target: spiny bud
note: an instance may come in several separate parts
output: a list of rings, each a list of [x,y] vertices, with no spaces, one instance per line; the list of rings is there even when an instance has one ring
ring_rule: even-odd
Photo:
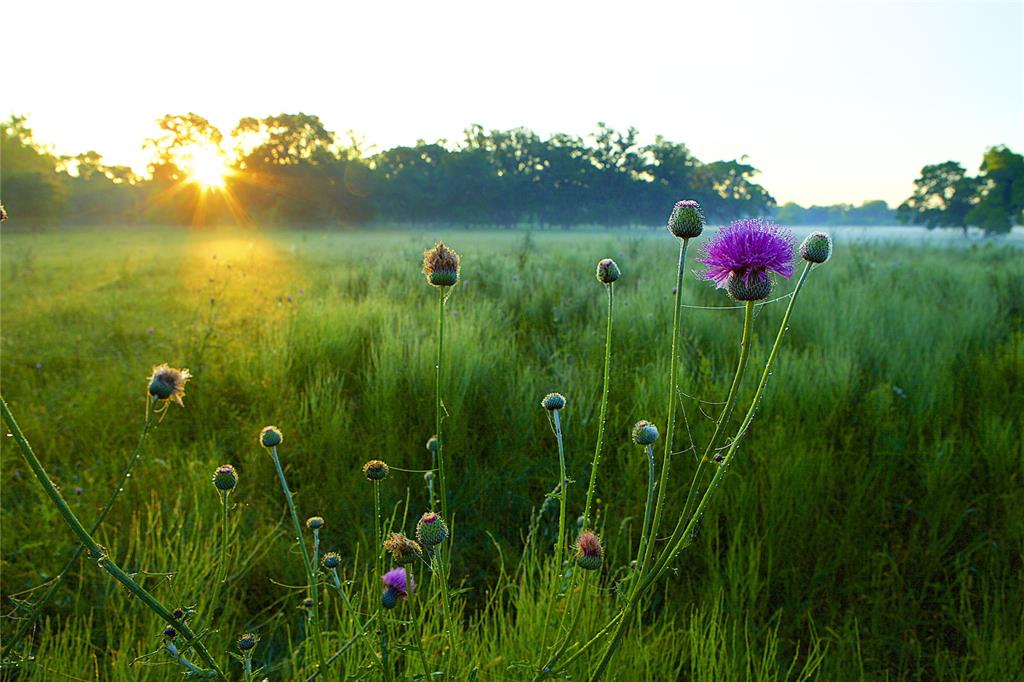
[[[556,393],[548,393],[543,399],[541,404],[543,408],[549,411],[561,410],[565,407],[566,401],[563,395]]]
[[[253,649],[256,645],[259,639],[257,634],[250,632],[245,632],[237,639],[237,645],[238,649],[244,652]]]
[[[266,426],[261,430],[260,437],[260,442],[264,447],[269,448],[279,446],[283,441],[283,436],[280,430],[275,426]]]
[[[176,638],[177,634],[176,630],[172,626],[167,626],[163,632],[164,637],[168,639],[172,639]]]
[[[233,490],[238,485],[238,475],[236,469],[230,464],[224,464],[216,469],[212,478],[213,483],[217,489],[226,492]]]
[[[438,438],[435,434],[428,439],[426,443],[426,449],[431,452],[434,453],[438,452],[439,442]]]
[[[577,544],[578,549],[576,557],[576,562],[579,567],[585,570],[596,570],[601,567],[603,560],[603,549],[597,535],[590,531],[585,531],[578,537]]]
[[[819,264],[826,262],[830,258],[832,251],[832,239],[828,233],[817,231],[808,235],[799,247],[799,254],[805,260],[812,263]]]
[[[689,200],[683,200],[676,203],[670,215],[667,227],[672,234],[680,238],[694,238],[699,236],[704,229],[705,218],[697,201]]]
[[[307,597],[303,601],[303,606],[306,608],[312,608],[314,603],[312,598]]]
[[[597,280],[605,284],[610,284],[618,280],[621,276],[621,272],[619,266],[611,258],[605,258],[598,262],[596,273]]]
[[[641,420],[635,424],[632,430],[632,439],[638,445],[645,446],[653,444],[659,438],[659,433],[656,427],[652,422],[645,420]]]
[[[323,527],[325,523],[323,518],[320,516],[310,516],[306,521],[306,525],[308,529],[314,530],[318,530]]]
[[[183,406],[182,398],[185,394],[184,388],[191,375],[188,369],[181,369],[173,368],[164,363],[153,368],[149,381],[148,394],[160,400],[171,400]]]
[[[439,544],[448,538],[449,532],[444,520],[437,514],[433,512],[428,512],[423,514],[417,525],[416,533],[419,543],[424,546],[431,547]]]
[[[328,569],[336,569],[340,566],[341,558],[337,552],[328,552],[323,556],[322,565]]]
[[[747,277],[738,272],[731,272],[728,277],[726,284],[726,290],[733,299],[740,302],[757,301],[764,300],[770,295],[773,285],[771,278],[765,273],[751,275]]]
[[[393,590],[387,589],[382,592],[381,602],[384,609],[392,609],[396,607],[399,595]]]
[[[423,265],[423,270],[429,283],[433,286],[442,287],[454,286],[458,281],[460,269],[460,256],[455,252],[446,247],[439,241],[435,247],[424,252]]]
[[[389,467],[384,461],[378,460],[370,460],[364,464],[362,471],[369,480],[383,480],[389,475]]]
[[[412,562],[422,556],[422,548],[420,544],[410,539],[403,534],[393,532],[383,543],[385,550],[391,553],[393,560],[399,564],[407,564]]]

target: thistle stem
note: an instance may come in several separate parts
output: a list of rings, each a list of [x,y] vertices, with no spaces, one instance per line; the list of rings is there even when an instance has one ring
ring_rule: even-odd
[[[220,680],[227,680],[205,646],[196,636],[185,622],[174,617],[172,613],[159,601],[119,567],[96,542],[72,511],[51,480],[25,438],[7,404],[0,395],[0,412],[27,462],[49,497],[65,521],[100,567],[107,572],[162,619],[170,625],[192,646],[203,661]]]
[[[293,521],[297,542],[300,548],[306,573],[309,595],[313,602],[311,619],[314,632],[314,643],[319,667],[324,668],[326,663],[319,624],[319,605],[318,592],[307,548],[302,538],[302,530],[291,493],[281,466],[276,445],[270,449],[282,489],[284,493]]]
[[[438,287],[438,341],[435,368],[435,427],[437,442],[437,451],[438,475],[440,491],[441,517],[451,522],[448,512],[447,489],[445,470],[442,409],[441,390],[443,352],[444,340],[444,327],[446,292],[446,287]]]
[[[29,630],[62,583],[68,572],[77,562],[85,550],[85,545],[80,543],[75,548],[71,556],[43,594],[33,604],[30,612],[21,622],[16,632],[2,648],[2,651],[12,651]],[[146,417],[139,440],[107,502],[94,521],[89,532],[95,534],[110,511],[128,479],[134,466],[141,456],[142,448],[148,434],[157,417],[156,407],[159,401],[158,397],[153,397],[147,407]]]
[[[449,655],[446,667],[446,677],[449,677],[450,673],[451,662],[457,658],[458,648],[458,644],[455,629],[446,577],[443,571],[441,564],[440,553],[436,545],[432,551],[432,559],[435,565],[434,572],[440,579],[439,583],[442,597],[443,611],[449,642]]]
[[[580,587],[580,597],[577,602],[570,627],[562,642],[542,667],[539,673],[534,677],[534,682],[544,679],[552,670],[571,642],[580,622],[584,603],[586,590],[589,583],[588,578],[588,572],[585,572]]]
[[[648,488],[646,501],[638,556],[644,556],[646,548],[654,542],[654,538],[650,533],[650,527],[655,487],[655,464],[654,453],[652,444],[648,444],[645,448],[648,460]]]
[[[612,341],[614,291],[614,282],[606,285],[607,295],[607,314],[602,396],[600,408],[597,440],[590,475],[583,518],[583,531],[590,526],[590,514],[596,485],[597,473],[602,452],[607,413],[610,378],[610,368]]]
[[[227,580],[227,548],[229,541],[229,526],[228,519],[229,499],[230,491],[224,491],[222,494],[222,539],[220,555],[220,570],[222,582]]]
[[[555,433],[558,447],[560,471],[560,503],[559,526],[555,551],[555,563],[557,575],[561,574],[564,556],[567,501],[567,477],[563,438],[560,423],[559,410],[553,410],[552,414]]]

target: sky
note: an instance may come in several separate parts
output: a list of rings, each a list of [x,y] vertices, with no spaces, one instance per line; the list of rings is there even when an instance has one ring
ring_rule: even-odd
[[[469,123],[503,129],[524,125],[544,135],[556,132],[589,134],[600,120],[620,129],[635,125],[645,143],[658,134],[686,144],[701,161],[742,158],[761,170],[758,180],[782,203],[825,204],[883,198],[894,205],[907,196],[922,165],[953,159],[975,171],[986,148],[999,143],[1024,150],[1024,2],[657,2],[477,1],[436,2],[232,2],[215,0],[163,2],[1,1],[0,115],[25,114],[38,139],[64,155],[95,149],[111,163],[146,168],[141,141],[156,134],[155,119],[167,113],[197,112],[228,132],[241,117],[300,111],[318,115],[332,131],[355,131],[376,151],[422,139],[459,141]]]

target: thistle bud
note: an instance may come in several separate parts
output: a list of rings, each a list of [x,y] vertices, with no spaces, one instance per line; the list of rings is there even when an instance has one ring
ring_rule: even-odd
[[[394,590],[387,589],[382,592],[381,602],[384,609],[394,609],[397,605],[398,599],[398,595]]]
[[[460,269],[460,258],[457,253],[445,247],[443,243],[439,242],[434,248],[423,252],[423,270],[430,285],[440,287],[449,287],[455,285],[458,281]]]
[[[224,492],[228,492],[234,489],[238,483],[238,475],[236,469],[230,464],[224,464],[217,468],[213,474],[212,481],[217,489]]]
[[[167,626],[163,631],[163,636],[168,639],[172,639],[176,638],[177,634],[176,630],[172,626]]]
[[[341,556],[336,552],[328,552],[323,556],[322,565],[327,569],[336,569],[340,566],[341,560],[340,562]]]
[[[306,608],[312,608],[314,603],[312,598],[307,597],[303,601],[303,606]]]
[[[412,580],[404,568],[399,567],[391,570],[384,574],[381,579],[385,589],[382,595],[382,607],[389,609],[394,608],[397,604],[399,598],[405,598],[414,587]]]
[[[705,219],[698,203],[692,200],[684,200],[676,203],[670,215],[667,227],[672,234],[680,238],[694,238],[699,236],[704,229]]]
[[[554,411],[564,409],[566,402],[564,396],[558,393],[548,393],[543,399],[541,404],[543,408],[549,411]]]
[[[253,649],[256,645],[259,639],[259,637],[254,633],[250,632],[246,632],[239,637],[237,641],[237,646],[239,650],[244,652]]]
[[[384,461],[378,460],[370,460],[364,464],[362,471],[369,480],[383,480],[389,475],[389,467]]]
[[[819,264],[826,262],[830,258],[832,251],[832,239],[827,233],[818,231],[810,233],[802,243],[799,248],[799,254],[805,260],[812,263]]]
[[[590,531],[585,531],[578,537],[577,544],[578,549],[576,557],[576,562],[579,567],[585,570],[596,570],[600,568],[603,562],[603,549],[597,535]]]
[[[432,453],[436,453],[438,451],[439,443],[438,437],[435,434],[428,439],[426,443],[426,449]]]
[[[280,430],[275,426],[266,426],[261,430],[260,437],[260,442],[264,447],[269,448],[279,446],[283,441],[283,436]]]
[[[634,425],[632,432],[632,439],[638,445],[645,446],[653,444],[659,438],[659,433],[655,425],[649,421],[645,420],[641,420]]]
[[[179,620],[183,619],[186,615],[185,609],[180,608],[176,608],[172,613],[173,617]]]
[[[439,544],[448,538],[449,532],[444,520],[437,514],[433,512],[428,512],[423,514],[417,525],[416,534],[420,544],[427,547],[431,547]]]
[[[422,556],[422,548],[420,544],[410,539],[403,534],[393,532],[383,543],[385,550],[391,553],[393,560],[400,565],[411,563]]]
[[[737,272],[730,273],[726,282],[726,290],[733,299],[740,302],[757,301],[764,300],[770,295],[773,285],[771,278],[766,274],[745,276]]]
[[[596,276],[599,282],[606,284],[610,284],[618,280],[621,276],[621,272],[618,265],[610,257],[599,261],[596,272]]]
[[[306,525],[308,529],[314,530],[318,530],[322,528],[325,523],[323,518],[319,516],[310,516],[306,521]]]

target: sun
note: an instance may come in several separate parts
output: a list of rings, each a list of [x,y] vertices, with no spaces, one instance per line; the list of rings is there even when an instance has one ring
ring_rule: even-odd
[[[225,185],[226,178],[230,173],[227,159],[223,153],[218,147],[211,145],[200,146],[194,145],[182,151],[180,155],[180,165],[187,174],[190,181],[205,189],[222,189]]]

